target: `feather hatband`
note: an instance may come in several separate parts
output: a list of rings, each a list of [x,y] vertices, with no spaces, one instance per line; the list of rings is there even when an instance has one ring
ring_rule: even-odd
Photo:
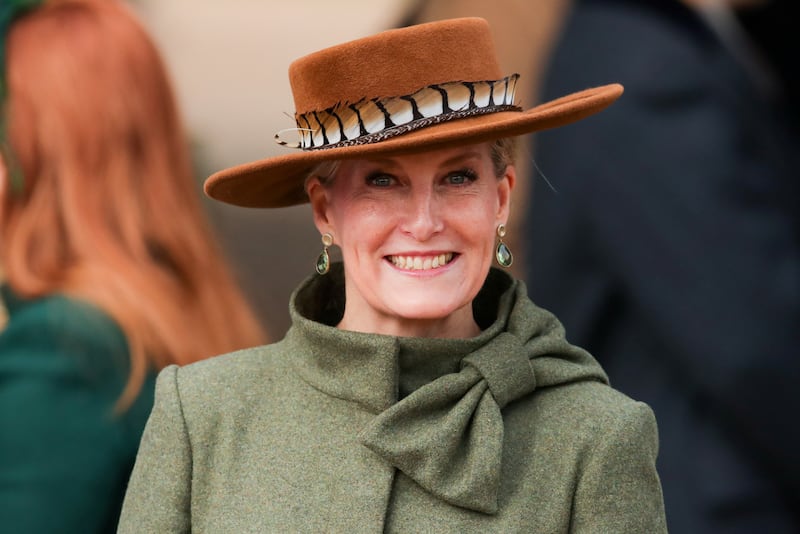
[[[397,97],[365,99],[352,104],[341,103],[324,110],[296,114],[297,130],[300,134],[299,143],[290,143],[280,139],[281,132],[275,134],[276,141],[281,145],[308,150],[326,149],[373,143],[425,127],[456,119],[505,111],[522,111],[521,107],[514,104],[514,94],[519,74],[514,74],[501,79],[475,82],[459,81],[430,85],[411,94]]]

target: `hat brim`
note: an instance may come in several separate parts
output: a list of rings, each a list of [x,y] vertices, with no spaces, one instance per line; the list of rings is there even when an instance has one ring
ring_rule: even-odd
[[[204,184],[205,193],[211,198],[237,206],[262,208],[291,206],[308,202],[304,187],[305,178],[314,167],[322,162],[419,152],[516,136],[569,124],[600,111],[615,101],[624,92],[621,84],[610,84],[574,93],[520,112],[508,111],[455,120],[427,127],[379,142],[328,149],[306,150],[267,158],[225,169],[211,175]]]

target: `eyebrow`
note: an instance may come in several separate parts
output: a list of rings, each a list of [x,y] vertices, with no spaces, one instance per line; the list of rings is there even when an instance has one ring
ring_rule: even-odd
[[[475,159],[480,159],[481,153],[475,150],[469,150],[454,155],[441,162],[439,166],[448,166],[461,161]],[[368,159],[364,161],[374,164],[398,166],[397,159],[405,156],[398,156],[396,157],[389,157],[372,159]]]

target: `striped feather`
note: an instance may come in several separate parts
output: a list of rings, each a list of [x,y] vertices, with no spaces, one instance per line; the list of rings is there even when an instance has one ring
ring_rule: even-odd
[[[300,136],[298,143],[289,143],[280,139],[280,132],[274,136],[280,145],[306,149],[326,148],[374,142],[416,129],[449,120],[511,109],[521,111],[514,103],[514,92],[519,75],[515,74],[500,80],[469,82],[452,82],[427,86],[410,95],[378,99],[365,99],[355,103],[341,103],[323,111],[314,111],[296,115],[297,129]]]

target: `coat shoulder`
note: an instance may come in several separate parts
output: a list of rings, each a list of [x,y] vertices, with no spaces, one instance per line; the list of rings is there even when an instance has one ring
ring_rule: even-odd
[[[283,373],[282,342],[252,347],[216,356],[180,367],[176,372],[176,379],[179,385],[182,398],[186,400],[185,395],[199,395],[228,396],[238,391],[244,392],[253,387],[261,387],[263,383]]]
[[[60,295],[53,295],[24,302],[14,310],[2,334],[3,341],[10,344],[22,344],[30,349],[49,348],[70,349],[76,347],[88,347],[92,349],[119,352],[127,352],[125,337],[117,323],[103,310],[92,304],[81,300]]]
[[[592,447],[601,441],[621,435],[640,436],[648,436],[647,440],[657,435],[655,416],[652,410],[647,404],[635,400],[605,384],[593,381],[587,381],[546,388],[538,391],[519,407],[518,417],[529,417],[533,414],[539,422],[535,429],[539,433],[544,431],[556,438],[577,446]]]
[[[557,388],[552,391],[552,402],[556,403],[558,411],[563,415],[576,422],[583,420],[599,422],[623,419],[642,412],[653,412],[645,403],[633,399],[610,386],[599,382],[592,381],[572,384]]]
[[[0,352],[3,371],[17,375],[22,374],[44,378],[60,375],[95,387],[112,384],[117,394],[127,378],[129,355],[127,340],[121,328],[109,314],[95,305],[78,299],[60,295],[52,295],[27,301],[18,301],[11,312],[8,322],[0,334]]]

